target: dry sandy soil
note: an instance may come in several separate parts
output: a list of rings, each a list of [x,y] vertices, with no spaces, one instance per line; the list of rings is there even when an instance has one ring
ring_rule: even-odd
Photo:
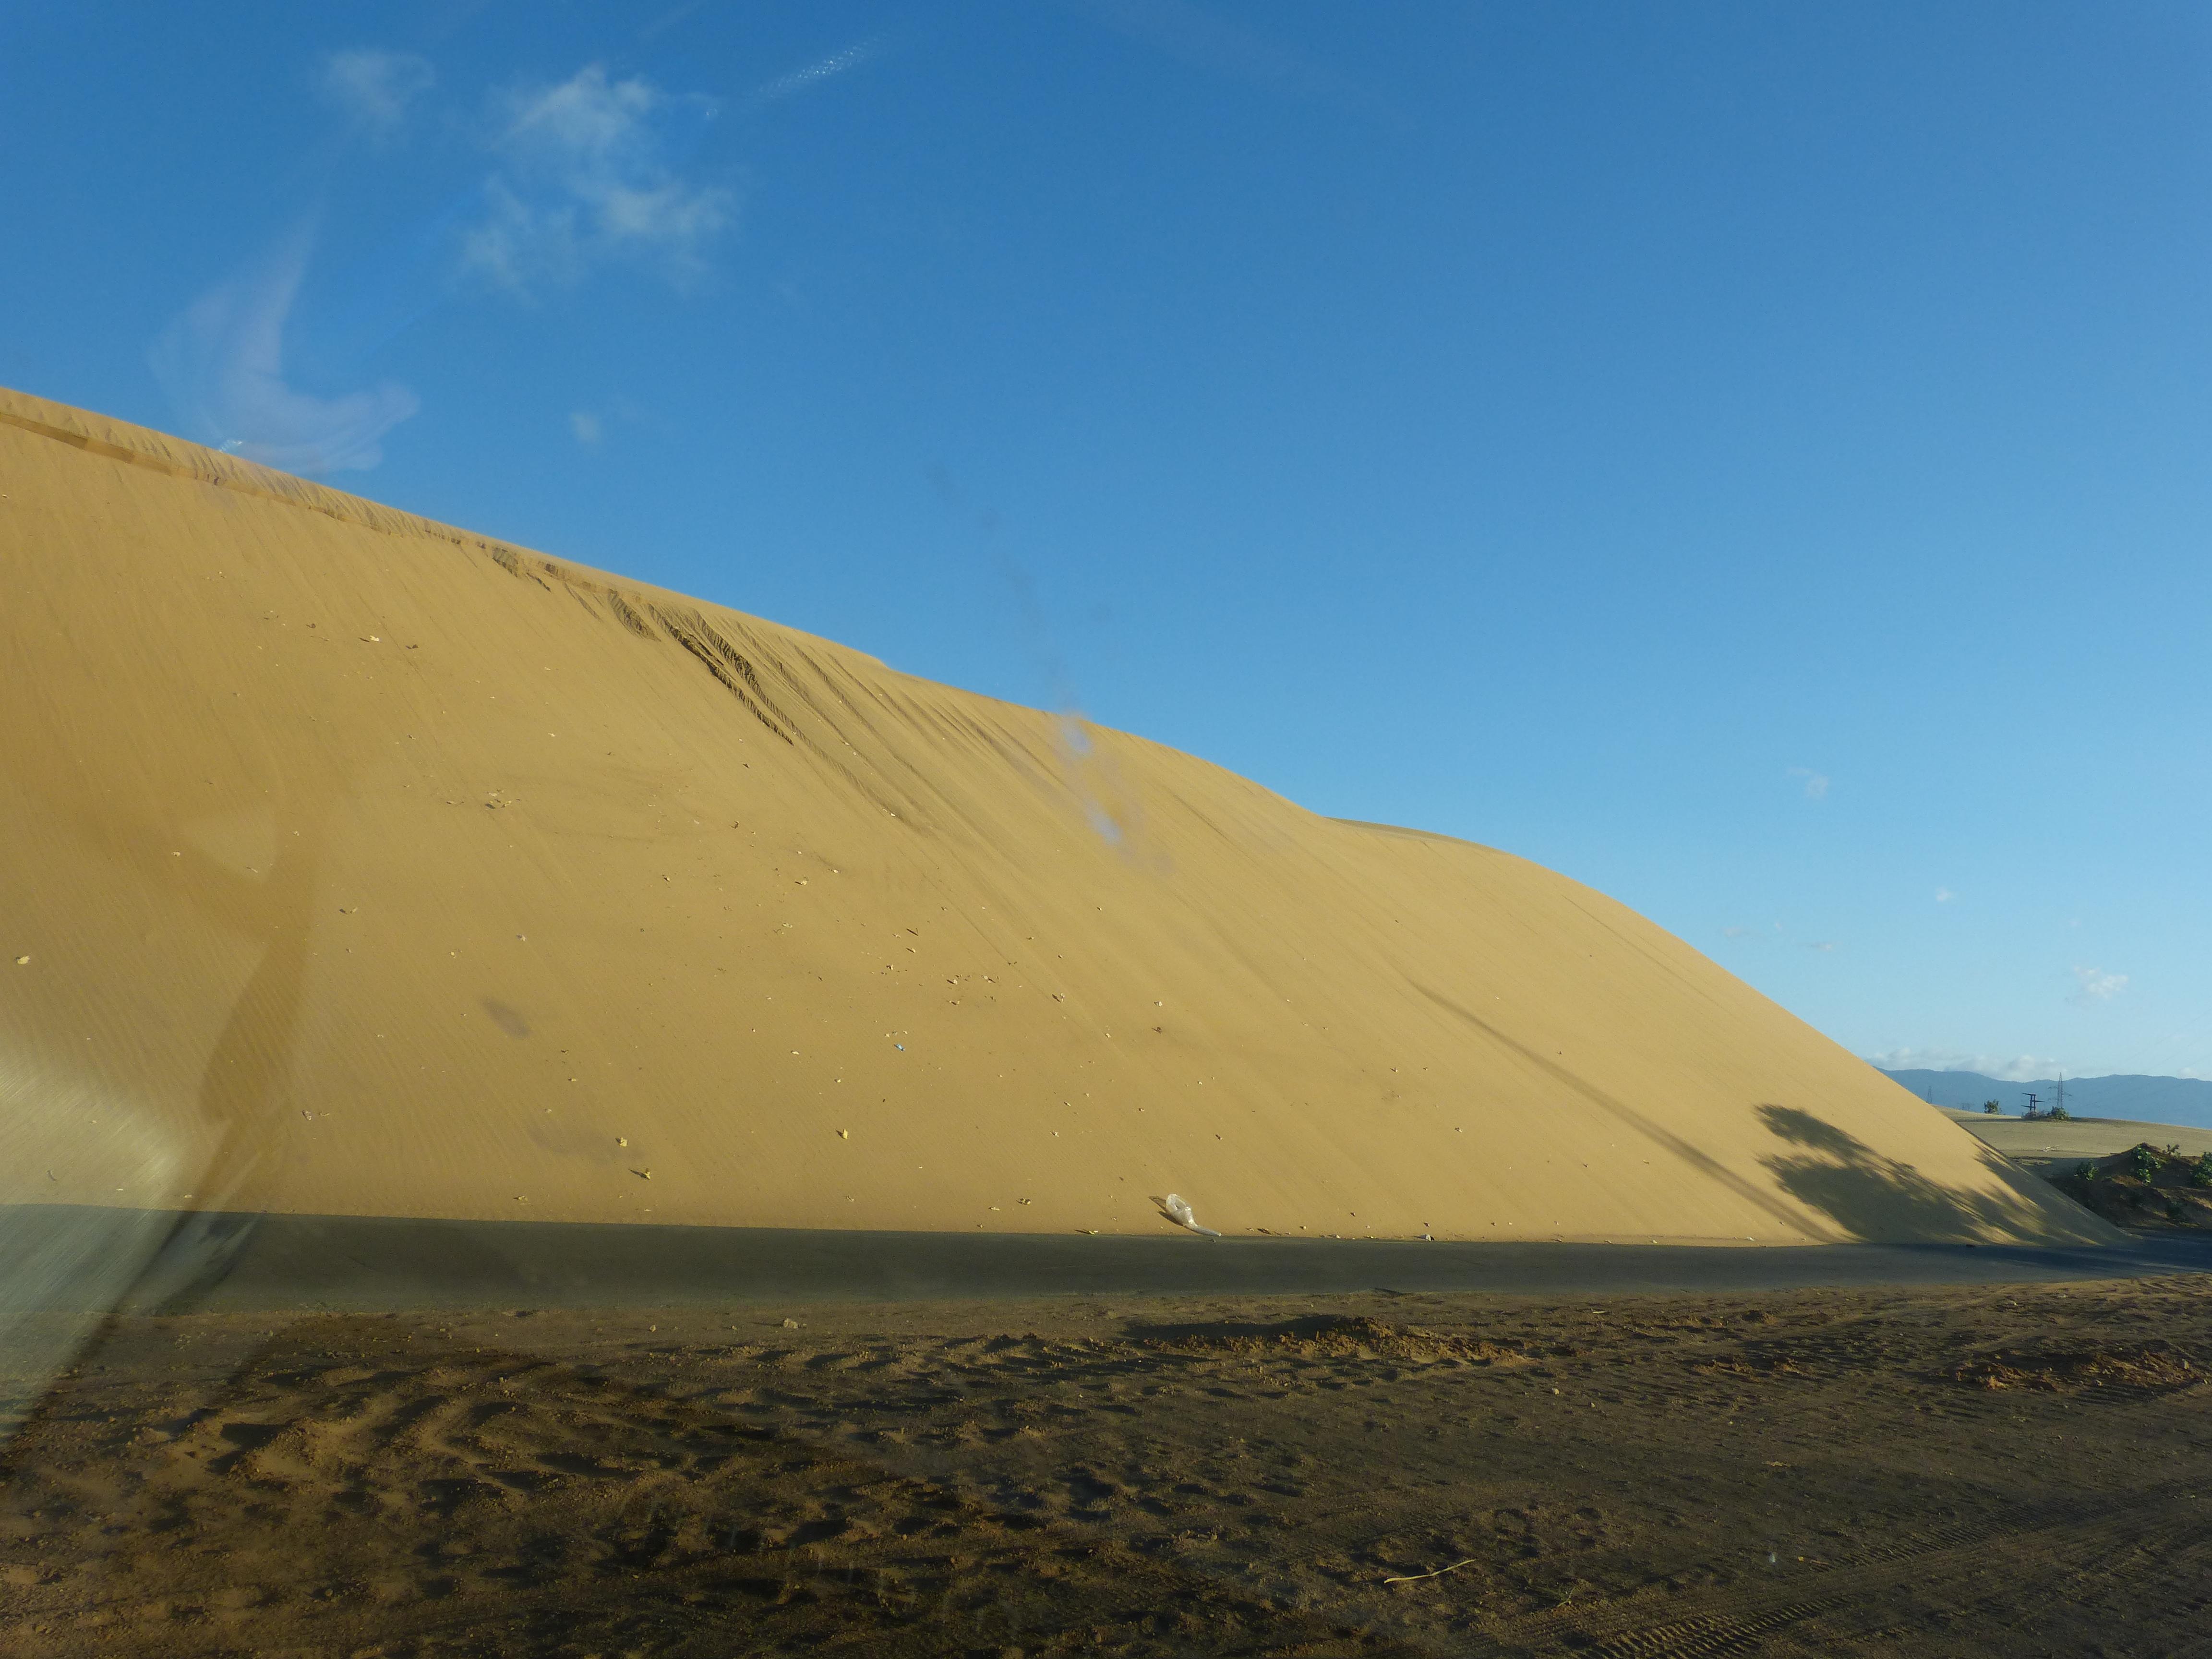
[[[2101,1158],[2145,1142],[2161,1147],[2172,1144],[2189,1158],[2212,1152],[2212,1130],[2129,1120],[2086,1118],[2024,1120],[1937,1109],[1986,1144],[2025,1168],[2039,1170],[2053,1165],[2068,1167],[2082,1159]]]
[[[1046,1302],[670,1314],[152,1318],[119,1322],[9,1446],[0,1506],[0,1648],[37,1655],[724,1655],[763,1652],[1147,1654],[2057,1655],[2175,1655],[2212,1651],[2211,1285],[2193,1279],[1992,1289],[1522,1300],[1443,1297]]]

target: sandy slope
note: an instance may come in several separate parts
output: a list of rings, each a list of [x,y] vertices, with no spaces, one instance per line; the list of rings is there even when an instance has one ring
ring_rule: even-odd
[[[1152,1231],[1171,1190],[1224,1231],[1477,1237],[2109,1237],[1911,1096],[1624,907],[1509,854],[1442,838],[1321,819],[1229,773],[1164,747],[911,678],[830,642],[403,515],[165,438],[16,394],[0,395],[0,1105],[6,1199],[361,1214],[713,1222],[789,1227]]]

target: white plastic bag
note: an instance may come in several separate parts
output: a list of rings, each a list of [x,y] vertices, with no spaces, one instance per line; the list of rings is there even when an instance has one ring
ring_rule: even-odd
[[[1170,1194],[1164,1200],[1163,1207],[1170,1217],[1188,1230],[1209,1237],[1218,1237],[1222,1235],[1216,1230],[1202,1226],[1196,1222],[1193,1210],[1188,1202],[1177,1194]]]

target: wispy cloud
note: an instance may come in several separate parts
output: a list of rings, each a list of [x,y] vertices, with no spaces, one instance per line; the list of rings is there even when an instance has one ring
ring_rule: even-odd
[[[1792,767],[1788,769],[1787,776],[1803,780],[1803,793],[1806,799],[1817,800],[1825,799],[1831,787],[1831,779],[1827,776],[1806,767]]]
[[[501,288],[521,294],[546,283],[574,283],[596,264],[610,259],[642,259],[682,283],[703,271],[707,247],[734,219],[736,202],[728,189],[686,179],[678,172],[677,153],[716,112],[714,101],[699,94],[668,94],[641,76],[613,81],[600,65],[589,65],[566,82],[512,91],[497,101],[497,127],[490,146],[502,165],[484,184],[486,216],[463,235],[463,267]]]
[[[889,35],[878,34],[774,78],[757,88],[743,100],[747,107],[763,107],[802,94],[827,82],[861,66],[883,54],[889,44]]]
[[[702,9],[706,0],[687,0],[686,3],[680,4],[641,28],[638,35],[641,40],[651,41],[669,29],[681,24]]]
[[[1940,904],[1953,902],[1956,897],[1955,892],[1947,887],[1938,887],[1934,893],[1935,902]]]
[[[2130,981],[2129,975],[2106,972],[2097,967],[2077,964],[2071,969],[2077,982],[2077,988],[2069,1000],[2077,1004],[2090,1005],[2111,1000],[2126,988]]]
[[[1833,941],[1804,941],[1802,948],[1818,952],[1832,952],[1837,947]]]
[[[1328,67],[1277,40],[1218,15],[1188,0],[1073,0],[1075,8],[1107,27],[1191,65],[1258,85],[1296,100],[1333,106],[1344,112],[1401,125],[1401,117],[1383,100]]]
[[[596,447],[619,426],[633,423],[647,418],[646,412],[626,395],[616,394],[597,407],[575,409],[568,416],[568,424],[575,441],[587,447]]]
[[[199,297],[157,337],[148,357],[187,436],[289,472],[311,473],[368,470],[380,464],[382,436],[420,409],[415,394],[393,382],[328,398],[291,386],[283,368],[285,329],[312,255],[313,232],[305,227],[288,238],[270,258]]]
[[[357,48],[328,53],[322,61],[315,81],[319,95],[358,130],[377,142],[391,139],[403,128],[410,105],[435,84],[435,71],[428,61],[413,54],[369,48]]]
[[[1871,1064],[1886,1070],[1920,1070],[1976,1073],[1998,1080],[2027,1082],[2054,1078],[2060,1063],[2054,1059],[2033,1055],[2002,1056],[1929,1048],[1900,1048],[1866,1057]]]
[[[1737,926],[1730,926],[1722,929],[1724,938],[1737,939],[1753,934],[1756,931],[1747,927]]]

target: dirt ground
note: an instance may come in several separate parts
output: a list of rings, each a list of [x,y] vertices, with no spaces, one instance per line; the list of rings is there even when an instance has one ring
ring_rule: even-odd
[[[2212,1279],[2179,1278],[2039,1287],[1532,1299],[1443,1296],[1048,1301],[708,1313],[149,1318],[118,1322],[7,1445],[0,1495],[0,1651],[30,1655],[649,1656],[787,1652],[1129,1654],[2059,1655],[2212,1654]]]

